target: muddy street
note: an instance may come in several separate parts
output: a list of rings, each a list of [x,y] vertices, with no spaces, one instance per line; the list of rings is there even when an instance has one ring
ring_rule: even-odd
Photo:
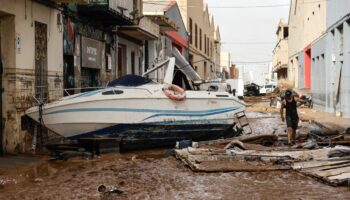
[[[0,199],[102,199],[96,188],[101,184],[108,186],[115,186],[125,194],[112,194],[107,198],[116,199],[233,199],[278,199],[282,196],[294,199],[346,199],[350,195],[350,190],[345,188],[335,188],[318,182],[311,178],[303,176],[291,171],[280,171],[264,173],[246,173],[242,172],[232,173],[194,173],[174,158],[164,156],[164,150],[158,150],[139,153],[133,153],[122,155],[116,154],[106,155],[96,160],[86,161],[75,159],[64,162],[58,162],[52,163],[44,162],[32,168],[28,168],[21,172],[10,174],[1,173],[2,180],[11,177],[17,182],[9,182],[1,187]],[[26,177],[20,181],[21,177]]]
[[[342,187],[332,187],[310,178],[291,171],[255,172],[213,173],[194,173],[186,166],[175,158],[168,149],[158,149],[145,151],[131,152],[123,154],[115,153],[102,155],[99,159],[86,160],[78,157],[65,161],[47,161],[48,157],[43,157],[29,166],[21,166],[11,169],[0,169],[0,199],[205,199],[281,199],[281,195],[287,199],[347,199],[350,194],[350,189]],[[271,133],[284,134],[284,126],[276,113],[251,112],[247,114],[255,133]],[[96,188],[102,184],[108,187],[116,187],[121,193],[101,196]]]

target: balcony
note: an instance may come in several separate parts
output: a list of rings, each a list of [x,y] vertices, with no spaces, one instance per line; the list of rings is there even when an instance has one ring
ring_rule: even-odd
[[[128,26],[121,27],[119,28],[119,32],[130,37],[139,41],[149,40],[153,40],[158,39],[160,30],[158,25],[149,18],[147,17],[143,17],[138,25]]]
[[[78,11],[80,16],[99,23],[105,25],[133,25],[134,17],[137,14],[133,1],[119,0],[89,0],[89,3],[87,4],[78,5]]]

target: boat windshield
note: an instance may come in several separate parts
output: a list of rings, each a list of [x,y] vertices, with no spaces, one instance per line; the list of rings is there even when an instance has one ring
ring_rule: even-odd
[[[122,77],[121,77],[112,81],[108,84],[109,87],[120,86],[128,86],[135,87],[151,83],[154,84],[156,84],[157,83],[148,78],[140,76],[134,75],[127,75]]]

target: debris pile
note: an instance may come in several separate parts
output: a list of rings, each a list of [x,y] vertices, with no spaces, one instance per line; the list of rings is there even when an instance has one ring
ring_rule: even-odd
[[[278,136],[274,135],[245,135],[230,140],[218,140],[206,142],[194,143],[197,148],[189,147],[175,150],[175,156],[188,166],[195,172],[230,172],[234,171],[257,172],[277,170],[295,170],[305,175],[310,176],[323,181],[334,186],[343,185],[349,186],[350,172],[350,147],[337,145],[338,146],[322,146],[321,139],[316,140],[312,134],[308,135],[309,139],[292,147],[290,146],[275,146],[279,139]],[[331,141],[348,141],[349,135],[345,133],[337,136],[332,136]]]

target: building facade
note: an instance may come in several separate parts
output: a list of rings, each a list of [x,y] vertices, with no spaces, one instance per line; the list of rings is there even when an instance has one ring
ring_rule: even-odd
[[[65,1],[65,3],[58,3],[62,1],[29,1],[22,0],[16,1],[0,0],[0,64],[2,75],[1,80],[3,91],[1,101],[2,127],[0,137],[1,141],[0,152],[14,153],[28,151],[32,148],[33,128],[33,121],[25,117],[25,110],[39,103],[36,101],[50,102],[65,96],[106,86],[111,80],[127,74],[141,74],[145,71],[144,66],[145,59],[144,52],[145,41],[152,40],[158,40],[159,34],[159,26],[150,19],[142,17],[142,0],[129,1],[117,0]],[[39,134],[46,134],[46,140],[51,131],[45,130]]]
[[[288,56],[288,79],[294,83],[295,87],[300,88],[305,88],[309,89],[311,86],[311,44],[319,38],[325,32],[326,28],[326,13],[327,1],[325,0],[316,1],[312,0],[292,0],[291,2],[289,19]]]
[[[288,36],[289,32],[288,28],[288,24],[281,19],[278,26],[276,33],[277,39],[277,43],[273,51],[273,59],[272,64],[273,72],[277,73],[277,78],[278,80],[283,79],[287,79],[288,75]]]
[[[184,0],[177,0],[181,13],[184,22],[187,30],[189,33],[189,41],[190,51],[189,60],[192,65],[197,72],[204,80],[213,79],[217,78],[215,73],[220,70],[220,63],[221,43],[220,32],[219,28],[215,25],[213,17],[209,13],[208,6],[201,0],[196,1]]]
[[[148,54],[148,62],[147,68],[151,68],[155,66],[158,62],[162,61],[169,57],[173,57],[173,48],[175,48],[188,60],[189,55],[188,46],[187,31],[181,15],[179,7],[176,1],[169,0],[160,2],[156,0],[144,0],[144,15],[149,18],[158,23],[160,31],[160,38],[156,41],[148,41],[146,51],[147,56]],[[161,68],[148,76],[151,78],[159,82],[162,82],[165,75],[165,68]]]
[[[346,0],[341,0],[337,1],[327,1],[327,16],[325,21],[327,25],[326,32],[316,41],[311,46],[312,51],[311,58],[312,65],[311,74],[311,89],[315,107],[320,110],[328,112],[335,113],[339,116],[350,118],[350,38],[350,2]]]
[[[29,3],[24,0],[15,1],[5,0],[0,0],[0,52],[1,80],[3,91],[1,94],[1,121],[2,125],[1,132],[1,145],[0,149],[6,152],[22,152],[29,148],[27,140],[31,140],[25,125],[22,123],[25,110],[35,104],[34,97],[39,98],[44,98],[48,101],[52,101],[62,96],[63,78],[63,26],[59,22],[61,12],[48,4],[43,4],[33,1]]]
[[[224,76],[225,79],[229,79],[231,78],[230,75],[230,68],[232,64],[231,60],[231,56],[230,52],[226,51],[221,51],[221,55],[220,60],[221,58],[220,65],[221,63],[220,71]]]

